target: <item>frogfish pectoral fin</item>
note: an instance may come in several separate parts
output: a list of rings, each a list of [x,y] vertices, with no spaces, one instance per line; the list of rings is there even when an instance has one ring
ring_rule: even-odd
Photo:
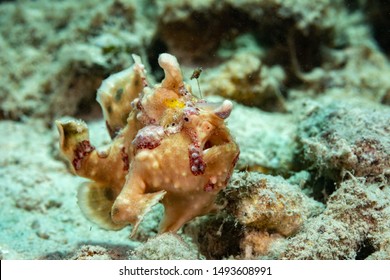
[[[214,206],[214,203],[211,203],[210,197],[205,197],[201,194],[193,194],[187,198],[178,197],[174,194],[168,193],[164,198],[162,202],[165,210],[163,219],[160,224],[159,233],[160,234],[167,232],[177,232],[183,225],[197,216],[201,216],[207,214],[211,211]]]
[[[159,192],[143,194],[136,194],[132,192],[128,193],[121,193],[116,200],[112,208],[111,218],[114,223],[123,224],[132,224],[133,226],[131,237],[135,235],[139,225],[145,216],[152,208],[155,205],[163,198],[167,191],[159,191]]]
[[[95,223],[101,227],[108,230],[120,230],[128,224],[126,223],[114,223],[111,218],[111,210],[113,205],[116,198],[116,194],[115,194],[110,186],[108,186],[94,182],[86,182],[79,187],[78,194],[78,203],[84,215],[91,221]]]

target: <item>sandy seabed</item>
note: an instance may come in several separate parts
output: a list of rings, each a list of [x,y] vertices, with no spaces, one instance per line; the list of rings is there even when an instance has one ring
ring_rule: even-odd
[[[0,5],[0,259],[334,259],[390,259],[390,63],[390,39],[383,33],[390,24],[388,17],[390,5],[381,1],[312,1],[308,0],[182,1],[147,1],[125,0],[85,1],[4,1]],[[97,90],[104,78],[132,65],[132,52],[141,55],[151,82],[162,80],[162,72],[157,63],[157,56],[163,51],[177,56],[187,81],[198,95],[198,84],[189,78],[193,70],[202,65],[203,72],[199,79],[202,93],[209,100],[220,101],[222,97],[235,101],[228,125],[240,147],[241,155],[229,185],[220,195],[219,200],[228,203],[218,214],[198,218],[184,226],[180,233],[156,236],[163,208],[159,206],[145,218],[135,239],[130,239],[131,226],[119,231],[106,231],[87,220],[82,214],[77,204],[77,188],[86,180],[73,175],[58,151],[59,136],[53,121],[66,116],[86,120],[91,132],[92,143],[98,147],[110,142],[100,108],[95,99]]]

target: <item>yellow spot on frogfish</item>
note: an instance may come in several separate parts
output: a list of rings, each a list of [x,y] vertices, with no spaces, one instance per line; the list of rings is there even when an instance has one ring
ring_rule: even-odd
[[[174,98],[164,99],[164,105],[169,108],[177,109],[181,109],[185,107],[185,103],[179,100],[179,99]]]

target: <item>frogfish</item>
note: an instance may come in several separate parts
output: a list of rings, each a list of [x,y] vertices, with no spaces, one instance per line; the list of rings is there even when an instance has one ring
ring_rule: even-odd
[[[144,216],[158,203],[162,203],[164,207],[164,215],[160,225],[159,233],[175,232],[193,218],[216,211],[219,207],[215,202],[218,193],[227,185],[239,156],[239,149],[224,121],[229,117],[234,105],[228,100],[218,103],[211,103],[192,95],[191,87],[183,81],[182,73],[177,59],[172,55],[163,52],[158,59],[158,63],[164,71],[165,76],[161,83],[149,85],[145,68],[138,56],[133,55],[135,62],[131,67],[108,77],[97,90],[97,101],[101,105],[107,129],[112,141],[107,147],[96,148],[90,143],[88,127],[83,120],[55,121],[60,137],[60,149],[75,174],[90,180],[80,186],[78,193],[78,203],[82,211],[89,220],[106,229],[118,230],[128,225],[133,225],[132,234],[136,233],[138,227]]]

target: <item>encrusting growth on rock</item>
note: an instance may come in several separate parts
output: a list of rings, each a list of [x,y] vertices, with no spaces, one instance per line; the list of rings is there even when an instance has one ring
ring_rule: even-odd
[[[86,216],[92,221],[107,229],[120,229],[129,224],[133,225],[133,235],[144,216],[160,200],[166,210],[159,232],[176,232],[182,225],[195,217],[206,214],[216,209],[215,200],[217,193],[226,186],[239,156],[239,149],[225,125],[225,119],[229,116],[232,109],[232,103],[226,100],[220,103],[209,103],[192,95],[191,90],[183,81],[179,64],[174,56],[167,54],[161,54],[158,61],[165,74],[165,78],[161,83],[154,86],[148,85],[144,68],[139,57],[133,56],[135,60],[134,66],[107,78],[99,89],[97,98],[103,110],[107,127],[112,139],[111,145],[104,149],[97,149],[90,144],[87,125],[82,121],[56,121],[60,136],[60,149],[71,164],[73,171],[78,175],[92,180],[81,186],[78,195],[79,205]]]

